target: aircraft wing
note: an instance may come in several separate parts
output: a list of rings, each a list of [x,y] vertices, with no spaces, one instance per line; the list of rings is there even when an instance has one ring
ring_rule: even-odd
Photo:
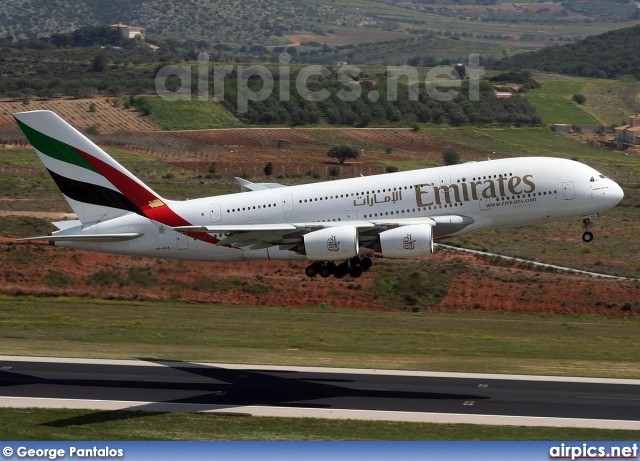
[[[326,222],[262,224],[188,226],[180,226],[172,228],[179,232],[220,234],[220,241],[215,245],[232,245],[236,247],[246,247],[253,250],[265,248],[278,245],[282,249],[290,249],[301,243],[305,234],[325,228],[336,227],[348,225],[356,227],[361,243],[365,245],[376,239],[380,232],[396,227],[420,224],[434,226],[434,235],[439,236],[446,235],[460,230],[474,222],[470,217],[456,215],[445,216],[410,218],[399,218]]]
[[[237,177],[233,178],[241,185],[241,192],[256,191],[262,190],[266,190],[278,188],[289,187],[283,184],[275,183],[254,183],[244,179]]]

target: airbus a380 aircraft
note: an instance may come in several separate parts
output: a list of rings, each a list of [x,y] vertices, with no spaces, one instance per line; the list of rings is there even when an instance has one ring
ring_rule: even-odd
[[[243,193],[180,201],[167,200],[158,195],[83,135],[51,111],[31,111],[13,115],[79,219],[53,223],[59,230],[50,235],[25,240],[44,240],[63,247],[110,253],[191,260],[224,261],[308,259],[312,263],[304,270],[308,276],[359,276],[373,264],[368,256],[374,252],[390,258],[408,258],[433,253],[433,240],[462,235],[474,231],[530,224],[568,218],[582,218],[585,230],[582,238],[588,242],[594,237],[588,230],[590,222],[601,211],[617,205],[624,196],[621,187],[592,168],[575,161],[553,158],[511,158],[303,185],[256,184],[241,180]]]

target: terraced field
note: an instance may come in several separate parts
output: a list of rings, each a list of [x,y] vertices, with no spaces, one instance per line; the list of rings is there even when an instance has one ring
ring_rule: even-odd
[[[339,167],[338,177],[350,177],[362,174],[376,174],[384,172],[386,166],[395,165],[403,169],[418,168],[442,164],[442,153],[446,150],[457,150],[466,161],[489,156],[493,153],[440,139],[419,131],[405,128],[373,129],[338,128],[332,129],[310,128],[264,128],[260,129],[230,129],[163,132],[157,138],[202,143],[216,147],[208,155],[188,152],[176,158],[164,159],[171,165],[193,171],[205,172],[213,162],[216,166],[216,172],[226,177],[239,174],[260,176],[266,162],[272,162],[276,168],[275,175],[297,175],[317,172],[323,177],[327,176],[330,168]],[[338,166],[338,162],[325,156],[329,147],[337,144],[352,144],[363,151],[361,157]],[[285,140],[291,143],[290,148],[278,148],[279,140]]]
[[[149,117],[141,117],[137,111],[124,109],[122,101],[117,98],[96,97],[91,99],[69,99],[31,100],[27,106],[20,101],[14,102],[4,101],[0,102],[0,129],[7,127],[15,127],[15,122],[12,116],[13,113],[36,110],[52,110],[71,124],[82,131],[93,125],[102,134],[124,131],[156,131],[162,128]],[[95,112],[90,111],[91,104],[95,104]],[[118,107],[114,107],[114,99],[118,99]]]
[[[316,144],[316,141],[302,130],[297,130],[286,128],[252,128],[248,129],[227,129],[205,130],[189,130],[166,132],[158,135],[163,138],[167,137],[187,140],[199,143],[207,143],[218,146],[226,146],[231,147],[235,146],[252,147],[277,147],[280,140],[284,140],[289,141],[297,146],[304,146]]]
[[[636,83],[612,82],[607,81],[606,83],[600,82],[586,82],[583,88],[582,92],[587,98],[583,108],[592,114],[606,125],[620,126],[628,123],[628,115],[640,111],[640,85]]]

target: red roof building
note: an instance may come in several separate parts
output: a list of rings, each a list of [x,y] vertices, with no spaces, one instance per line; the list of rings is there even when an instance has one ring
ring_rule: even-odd
[[[616,138],[617,143],[619,148],[625,148],[623,146],[640,145],[640,114],[636,114],[629,117],[629,124],[615,128]]]

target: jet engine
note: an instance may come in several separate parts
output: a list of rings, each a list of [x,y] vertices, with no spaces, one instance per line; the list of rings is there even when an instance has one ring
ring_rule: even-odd
[[[384,257],[393,258],[407,258],[425,255],[433,253],[433,241],[432,226],[425,224],[419,224],[415,225],[403,226],[379,233],[379,250]]]
[[[359,243],[357,229],[353,226],[340,226],[336,227],[331,227],[308,233],[303,236],[304,246],[304,252],[309,260],[328,261],[344,259],[350,258],[358,255]]]

